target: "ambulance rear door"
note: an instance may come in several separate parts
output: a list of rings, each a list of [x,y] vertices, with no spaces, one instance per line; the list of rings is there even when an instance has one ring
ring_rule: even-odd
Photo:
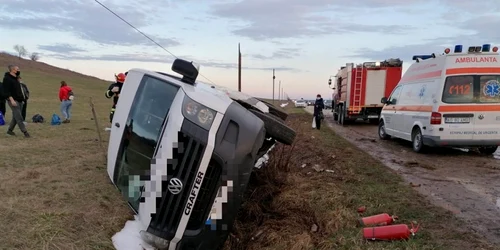
[[[445,128],[441,131],[436,131],[443,140],[465,141],[469,141],[473,140],[474,126],[474,120],[475,112],[469,108],[475,106],[474,99],[474,75],[451,75],[446,77],[441,100],[441,104],[439,107],[438,112],[442,114],[442,126]]]

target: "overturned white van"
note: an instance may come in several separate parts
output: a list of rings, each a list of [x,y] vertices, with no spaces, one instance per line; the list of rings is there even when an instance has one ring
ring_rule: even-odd
[[[441,56],[433,54],[429,55],[414,56],[415,63],[411,65],[389,97],[382,98],[381,102],[385,104],[380,117],[378,134],[381,139],[386,139],[394,137],[412,141],[414,151],[419,152],[427,146],[432,147],[453,147],[476,148],[484,154],[493,154],[500,144],[500,58],[497,47],[486,44],[482,46],[471,46],[463,53],[463,45],[456,45],[452,52],[448,47]]]
[[[231,229],[252,171],[258,159],[266,154],[276,141],[291,145],[295,138],[295,132],[284,124],[285,113],[281,113],[275,108],[252,97],[196,81],[199,69],[190,62],[178,59],[173,62],[172,70],[182,76],[131,68],[128,72],[112,123],[107,162],[108,175],[127,201],[133,211],[137,213],[142,227],[141,238],[158,249],[218,249],[225,241]]]

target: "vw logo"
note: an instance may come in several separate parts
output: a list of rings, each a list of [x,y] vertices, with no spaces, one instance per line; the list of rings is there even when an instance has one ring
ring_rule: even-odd
[[[171,178],[168,184],[168,189],[173,195],[177,195],[178,194],[182,191],[183,187],[183,185],[182,181],[177,178]]]
[[[484,115],[482,114],[481,114],[477,117],[481,120],[484,119]]]

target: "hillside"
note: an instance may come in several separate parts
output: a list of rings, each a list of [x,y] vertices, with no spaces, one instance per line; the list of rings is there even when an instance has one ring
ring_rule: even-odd
[[[15,56],[2,52],[0,52],[0,66],[2,69],[0,72],[7,72],[7,65],[14,64],[19,66],[22,72],[25,71],[43,73],[52,75],[56,75],[62,78],[69,78],[67,79],[76,78],[84,78],[91,81],[104,81],[104,80],[91,76],[82,74],[77,72],[65,69],[60,68],[47,64],[43,62],[37,62],[27,59],[19,58]]]

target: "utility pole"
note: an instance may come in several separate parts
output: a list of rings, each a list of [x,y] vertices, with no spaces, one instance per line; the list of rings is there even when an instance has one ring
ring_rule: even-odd
[[[279,90],[278,88],[279,91],[278,96],[278,100],[281,101],[281,79],[279,82]]]
[[[273,92],[272,90],[273,94],[272,93],[273,100],[273,105],[274,103],[274,97],[275,83],[275,69],[273,69]]]
[[[238,91],[241,92],[241,60],[242,62],[241,58],[240,43],[238,45]]]

